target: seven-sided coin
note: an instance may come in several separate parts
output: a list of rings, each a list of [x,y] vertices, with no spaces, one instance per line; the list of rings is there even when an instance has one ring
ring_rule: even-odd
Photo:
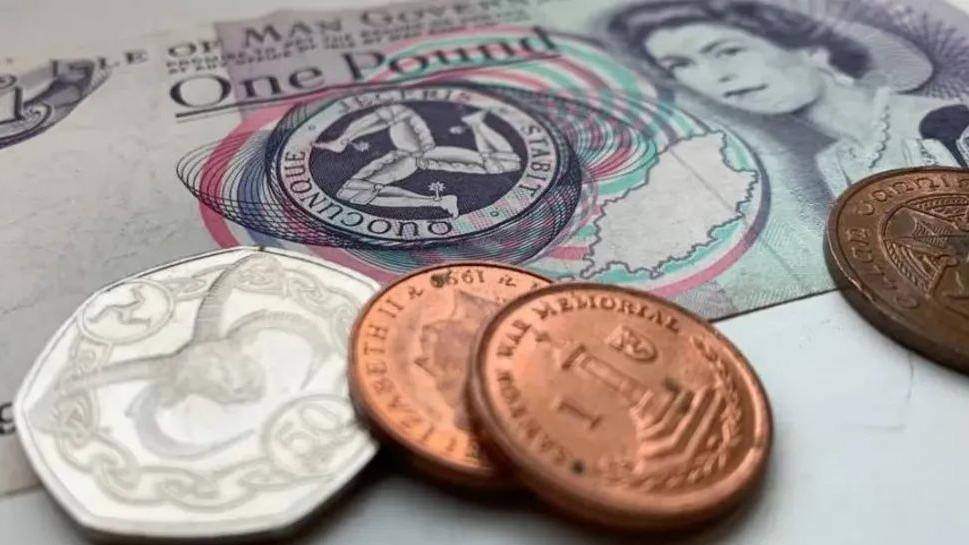
[[[106,535],[194,539],[274,533],[288,530],[342,489],[374,455],[377,446],[355,418],[346,387],[347,337],[357,312],[378,287],[373,281],[345,268],[299,254],[277,250],[242,247],[189,258],[121,280],[89,297],[50,340],[19,390],[15,405],[22,443],[41,481],[71,516],[86,529]]]

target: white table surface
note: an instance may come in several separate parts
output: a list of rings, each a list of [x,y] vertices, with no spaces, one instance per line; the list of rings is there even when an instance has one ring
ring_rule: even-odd
[[[776,431],[773,456],[763,491],[735,516],[695,533],[672,537],[615,536],[581,528],[551,514],[524,493],[487,498],[446,491],[398,467],[385,453],[369,467],[343,499],[320,514],[294,541],[332,545],[378,543],[401,545],[436,543],[489,544],[695,543],[788,545],[855,544],[966,545],[969,541],[969,470],[965,462],[969,446],[969,379],[902,349],[857,317],[837,293],[828,293],[723,321],[717,324],[752,361],[770,394]],[[120,38],[220,19],[245,18],[283,7],[325,9],[380,4],[371,0],[239,0],[232,2],[173,0],[0,1],[0,56],[47,50],[69,51],[71,44]],[[0,544],[85,543],[85,538],[42,490],[36,489],[0,499]]]

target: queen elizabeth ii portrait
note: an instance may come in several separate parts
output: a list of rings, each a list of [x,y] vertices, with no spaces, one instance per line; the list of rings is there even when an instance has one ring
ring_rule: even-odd
[[[842,9],[823,13],[783,6],[781,1],[717,0],[641,1],[612,14],[606,26],[610,41],[646,70],[670,82],[674,93],[688,93],[711,109],[728,109],[735,120],[738,113],[788,121],[797,130],[814,130],[825,138],[822,148],[811,150],[818,170],[832,196],[837,196],[849,185],[870,174],[894,168],[936,165],[966,166],[969,155],[969,110],[959,99],[963,86],[952,84],[953,74],[942,74],[935,54],[944,49],[938,44],[919,43],[892,26],[901,27],[898,21],[884,15],[888,12],[867,2],[841,3]],[[953,38],[943,33],[934,36],[922,29],[927,41]]]

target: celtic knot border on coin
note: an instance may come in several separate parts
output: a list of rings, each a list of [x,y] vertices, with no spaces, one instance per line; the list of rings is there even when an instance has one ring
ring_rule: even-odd
[[[249,501],[260,493],[305,482],[324,482],[333,476],[325,473],[299,474],[277,466],[264,444],[262,457],[203,472],[161,465],[141,465],[134,453],[108,434],[99,424],[99,408],[95,391],[87,390],[61,397],[54,408],[54,424],[51,430],[62,458],[79,470],[89,473],[104,493],[120,501],[140,505],[174,504],[195,511],[218,511],[230,509]],[[284,293],[303,307],[328,319],[336,339],[345,340],[354,316],[352,305],[361,303],[354,296],[341,290],[324,286],[311,276],[297,270],[285,269]],[[58,379],[58,384],[74,375],[88,373],[105,364],[115,344],[128,344],[141,339],[130,339],[123,343],[111,343],[87,337],[76,321],[74,326],[78,333],[70,348],[70,360]],[[166,279],[160,282],[178,304],[203,297],[212,283],[204,277],[213,276],[232,265],[204,269],[187,278]],[[235,288],[251,292],[263,292],[278,281],[256,271],[246,271]],[[309,394],[289,402],[288,407],[305,400],[308,406],[318,394]],[[278,411],[271,421],[264,422],[263,429],[272,429],[276,421],[286,416]],[[336,393],[344,397],[346,385],[342,384]],[[341,437],[353,436],[349,427]],[[346,405],[346,399],[330,396]],[[343,344],[338,347],[344,354],[347,347]],[[334,299],[338,305],[326,304]]]

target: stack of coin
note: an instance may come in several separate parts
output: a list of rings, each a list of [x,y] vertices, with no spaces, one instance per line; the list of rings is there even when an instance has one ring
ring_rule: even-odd
[[[377,435],[404,453],[414,467],[448,483],[478,487],[506,487],[521,484],[563,512],[588,522],[630,530],[677,528],[708,520],[730,509],[753,489],[763,472],[771,444],[771,417],[765,393],[743,355],[708,323],[676,305],[642,292],[599,284],[551,282],[525,270],[489,263],[452,263],[421,270],[392,283],[371,300],[357,320],[350,345],[350,392],[357,408]]]
[[[964,372],[969,372],[969,171],[955,168],[932,167],[890,171],[871,176],[851,186],[836,202],[829,217],[825,240],[827,261],[832,275],[848,300],[858,312],[891,337],[930,358]]]
[[[493,489],[525,486],[557,508],[580,519],[622,529],[664,529],[695,524],[727,511],[749,493],[763,473],[771,442],[771,419],[767,399],[754,373],[740,352],[705,321],[671,303],[638,291],[596,284],[560,283],[514,267],[488,263],[452,263],[417,271],[383,287],[348,269],[304,255],[273,249],[240,247],[186,259],[126,278],[93,294],[51,339],[17,393],[16,415],[27,454],[46,488],[83,528],[102,536],[198,539],[279,535],[298,526],[343,488],[374,456],[378,438],[397,450],[415,469],[451,485]]]

